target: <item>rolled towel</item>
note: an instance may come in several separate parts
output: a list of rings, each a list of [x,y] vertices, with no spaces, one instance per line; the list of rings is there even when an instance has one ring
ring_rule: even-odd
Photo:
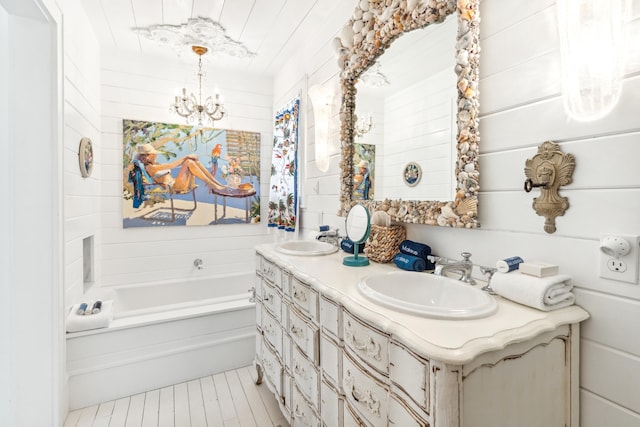
[[[416,242],[409,240],[404,240],[399,246],[400,252],[408,255],[412,255],[421,258],[426,261],[427,260],[427,256],[431,254],[431,248],[427,245],[422,243]]]
[[[113,317],[112,300],[102,301],[101,309],[100,312],[95,314],[81,315],[77,314],[79,308],[81,304],[74,304],[71,308],[66,320],[66,328],[67,332],[76,332],[107,327],[109,326],[109,324]]]
[[[355,245],[352,241],[346,238],[341,241],[340,246],[343,251],[349,253],[353,254]],[[363,243],[358,245],[358,253],[363,253],[364,251],[365,244]]]
[[[523,274],[518,271],[514,271],[507,273],[495,273],[491,279],[490,286],[499,295],[516,302],[544,311],[549,311],[569,306],[575,303],[575,296],[571,291],[574,286],[570,284],[571,276],[564,274],[560,274],[541,278]]]
[[[399,268],[410,271],[416,271],[420,272],[425,270],[427,266],[425,260],[419,257],[402,253],[394,255],[393,261]]]

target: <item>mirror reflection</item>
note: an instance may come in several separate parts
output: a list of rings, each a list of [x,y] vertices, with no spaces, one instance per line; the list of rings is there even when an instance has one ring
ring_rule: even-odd
[[[354,199],[379,200],[401,198],[407,200],[453,200],[455,196],[454,160],[456,155],[456,106],[457,96],[455,68],[455,44],[457,23],[454,15],[450,15],[443,23],[433,25],[402,35],[377,60],[373,66],[363,73],[357,83],[354,168]],[[417,170],[419,166],[420,176],[414,176]],[[415,167],[410,168],[410,160]]]
[[[338,52],[342,92],[341,121],[341,206],[339,214],[345,216],[353,204],[362,203],[372,212],[380,210],[387,212],[393,221],[455,227],[475,228],[479,226],[477,218],[477,196],[479,189],[478,155],[479,151],[479,101],[478,90],[479,68],[479,0],[436,0],[432,2],[411,1],[360,2],[339,36],[333,42]],[[378,90],[365,86],[366,81],[389,82],[389,86]],[[446,64],[445,57],[454,60]],[[396,75],[396,70],[406,73]]]

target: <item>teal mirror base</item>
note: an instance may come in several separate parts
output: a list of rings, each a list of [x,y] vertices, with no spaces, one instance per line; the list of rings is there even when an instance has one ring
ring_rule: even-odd
[[[352,266],[356,267],[365,266],[369,265],[369,259],[365,257],[352,256],[348,256],[348,257],[343,258],[343,264],[347,266]]]

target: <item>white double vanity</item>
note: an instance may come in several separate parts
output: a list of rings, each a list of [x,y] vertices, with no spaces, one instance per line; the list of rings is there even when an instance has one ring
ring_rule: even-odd
[[[343,266],[344,252],[315,256],[298,256],[281,253],[274,244],[257,246],[256,272],[257,322],[256,364],[260,377],[275,394],[282,410],[293,426],[390,426],[471,427],[578,426],[578,363],[579,323],[589,316],[578,305],[546,313],[497,297],[497,310],[493,314],[473,319],[435,319],[374,303],[357,289],[362,277],[399,270],[391,264],[374,264],[364,267]],[[394,285],[402,288],[402,280]]]

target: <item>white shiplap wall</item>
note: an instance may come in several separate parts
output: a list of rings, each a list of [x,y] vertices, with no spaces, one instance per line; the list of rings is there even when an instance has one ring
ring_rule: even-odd
[[[63,177],[64,209],[64,234],[65,252],[64,256],[65,302],[67,307],[79,301],[83,293],[83,239],[93,236],[94,246],[94,277],[99,277],[101,266],[99,262],[101,239],[101,182],[103,178],[104,162],[100,152],[102,146],[100,106],[100,65],[99,46],[80,4],[77,0],[65,1],[63,33],[64,42],[63,55],[65,103],[64,108]],[[94,166],[91,176],[85,179],[81,176],[78,158],[79,144],[82,137],[88,137],[92,141],[94,153]]]
[[[118,55],[103,54],[101,71],[102,145],[100,153],[103,169],[101,175],[101,229],[102,233],[100,286],[149,282],[161,280],[177,280],[253,271],[254,267],[253,247],[268,238],[266,224],[217,225],[196,227],[122,228],[122,119],[131,119],[184,124],[185,119],[169,112],[169,105],[180,89],[186,86],[188,91],[197,91],[197,83],[192,79],[197,63],[197,57],[193,55],[192,61],[171,63]],[[223,96],[228,114],[223,120],[216,122],[215,127],[259,132],[261,136],[262,155],[261,164],[261,186],[263,218],[268,184],[273,121],[272,116],[272,78],[217,69],[205,57],[203,66],[208,76],[203,89],[204,94],[212,94],[217,86]],[[203,259],[204,269],[196,270],[192,264],[195,258]]]
[[[622,100],[614,112],[604,119],[589,123],[572,122],[564,113],[560,96],[559,57],[554,0],[524,1],[483,0],[481,4],[481,159],[480,230],[458,230],[416,225],[408,226],[408,238],[429,243],[439,255],[458,259],[461,251],[470,251],[476,264],[492,265],[499,259],[517,254],[527,259],[539,259],[559,264],[562,272],[572,275],[579,304],[590,312],[591,318],[582,324],[581,357],[581,427],[605,426],[628,427],[640,425],[640,347],[636,330],[640,320],[640,285],[602,279],[598,275],[598,239],[600,233],[640,234],[640,169],[637,164],[640,153],[640,123],[637,118],[640,101],[640,54],[632,49]],[[563,217],[557,218],[558,231],[550,236],[542,230],[544,218],[537,216],[531,207],[533,194],[522,191],[524,161],[536,154],[537,146],[548,139],[560,143],[564,151],[575,155],[577,164],[572,184],[560,190],[572,205]],[[322,174],[317,171],[312,156],[307,159],[306,203],[302,218],[303,226],[311,232],[320,222],[343,228],[344,219],[337,217],[339,185],[339,152],[335,150],[329,172]],[[327,28],[325,45],[303,54],[314,59],[302,63],[297,75],[278,76],[274,83],[276,100],[289,82],[307,73],[310,82],[334,79],[338,71],[329,41],[338,34],[338,28]],[[633,40],[640,38],[640,2],[634,0]],[[342,12],[346,23],[353,8]],[[307,131],[313,129],[310,119]]]

